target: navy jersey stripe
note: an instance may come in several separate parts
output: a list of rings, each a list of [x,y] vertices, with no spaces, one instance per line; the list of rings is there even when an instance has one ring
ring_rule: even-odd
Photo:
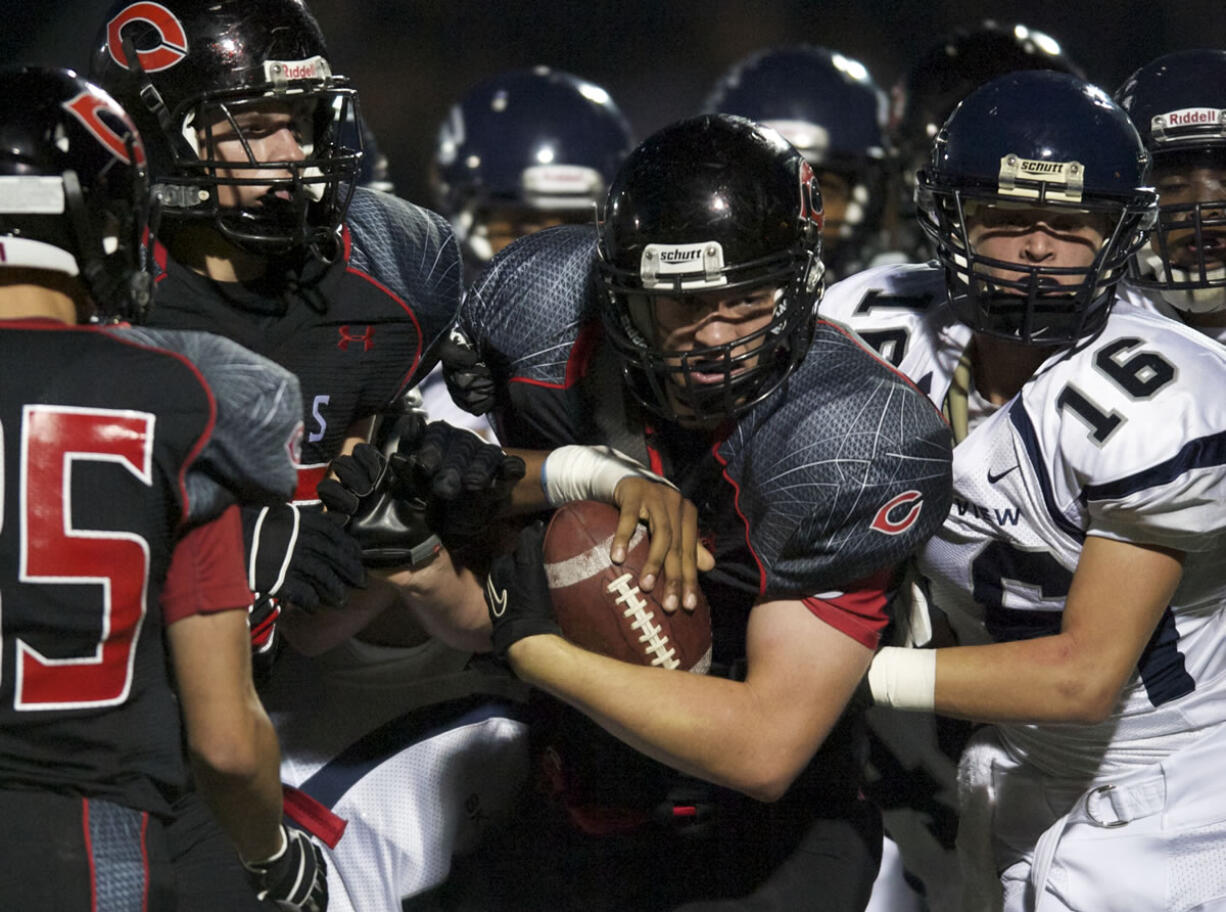
[[[1083,501],[1096,500],[1119,499],[1147,488],[1160,486],[1169,483],[1188,471],[1226,464],[1226,431],[1198,438],[1186,443],[1175,456],[1168,460],[1116,481],[1095,485],[1087,485],[1082,492]]]
[[[1086,536],[1084,530],[1067,519],[1056,507],[1051,481],[1046,471],[1034,426],[1018,396],[1009,408],[1009,417],[1022,442],[1029,460],[1035,472],[1046,509],[1055,524],[1079,544],[1083,544]]]

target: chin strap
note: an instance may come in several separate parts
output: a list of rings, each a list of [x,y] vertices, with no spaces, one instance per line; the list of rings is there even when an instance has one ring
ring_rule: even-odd
[[[968,402],[973,376],[973,356],[974,342],[973,337],[964,350],[954,371],[952,381],[942,406],[942,411],[951,428],[955,446],[965,439],[969,432],[969,413]]]

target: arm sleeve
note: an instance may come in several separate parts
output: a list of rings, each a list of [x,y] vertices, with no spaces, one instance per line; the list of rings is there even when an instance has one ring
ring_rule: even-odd
[[[166,626],[193,615],[248,608],[254,598],[247,584],[242,542],[242,528],[238,506],[231,506],[215,519],[192,529],[179,540],[174,551],[162,594],[162,609]]]

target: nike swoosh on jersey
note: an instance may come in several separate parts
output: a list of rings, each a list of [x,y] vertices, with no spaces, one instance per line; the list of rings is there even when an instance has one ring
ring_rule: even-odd
[[[1019,464],[1015,464],[1015,465],[1001,473],[997,474],[993,474],[991,470],[988,470],[987,479],[990,484],[995,484],[1013,471],[1019,468]]]

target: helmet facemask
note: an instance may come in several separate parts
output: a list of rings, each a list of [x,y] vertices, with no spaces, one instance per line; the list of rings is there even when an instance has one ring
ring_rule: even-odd
[[[1137,285],[1154,290],[1172,306],[1182,311],[1199,314],[1226,311],[1226,153],[1219,147],[1156,156],[1155,180],[1161,199],[1157,222],[1147,245],[1139,251],[1133,265],[1132,279]]]
[[[1014,189],[939,186],[921,171],[916,197],[920,225],[936,247],[937,256],[945,268],[951,304],[960,319],[975,331],[1030,345],[1069,345],[1099,330],[1106,319],[1114,299],[1115,285],[1124,275],[1131,257],[1142,244],[1153,219],[1152,199],[1135,200],[1083,199],[1079,191],[1060,184],[1037,180],[1034,187]],[[992,214],[1008,223],[1010,209],[1019,213],[1043,210],[1046,219],[1058,222],[1063,218],[1097,222],[1102,239],[1090,263],[1083,266],[1056,266],[992,258],[976,250],[971,238],[973,220]]]
[[[357,94],[329,75],[326,62],[319,58],[307,63],[324,71],[324,79],[253,89],[210,92],[191,98],[170,114],[170,122],[179,126],[171,144],[171,170],[154,187],[168,220],[209,220],[221,235],[240,248],[262,255],[277,255],[306,247],[327,260],[336,253],[339,229],[352,196],[361,157],[361,149],[341,146],[341,128],[347,116],[356,116]],[[278,121],[289,127],[303,157],[270,159],[260,154],[261,130]],[[249,188],[260,188],[265,191],[253,200]],[[266,63],[271,71],[291,64]]]
[[[642,255],[643,268],[636,272],[621,271],[607,262],[601,262],[605,330],[623,362],[623,374],[632,395],[645,409],[683,426],[709,428],[745,413],[777,390],[803,358],[812,335],[814,312],[821,295],[824,268],[820,259],[820,243],[800,244],[782,255],[725,268],[719,242],[682,245],[648,245]],[[656,315],[662,298],[690,300],[696,314],[718,305],[713,298],[736,297],[738,291],[746,298],[768,292],[773,306],[767,324],[721,345],[672,352],[662,345],[664,334]],[[666,259],[692,256],[703,272],[666,273]]]

